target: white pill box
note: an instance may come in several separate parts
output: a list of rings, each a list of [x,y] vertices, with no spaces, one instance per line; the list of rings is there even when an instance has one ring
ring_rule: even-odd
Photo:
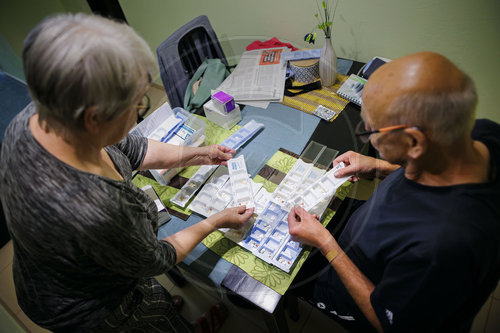
[[[230,112],[223,112],[217,109],[212,99],[203,105],[206,118],[210,121],[223,128],[229,130],[242,119],[240,109],[238,104],[236,104],[234,109]]]

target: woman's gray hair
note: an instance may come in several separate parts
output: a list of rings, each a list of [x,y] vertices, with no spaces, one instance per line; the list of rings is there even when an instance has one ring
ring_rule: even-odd
[[[106,120],[111,120],[117,117],[132,106],[134,101],[148,86],[151,74],[155,69],[154,57],[147,43],[129,26],[102,17],[82,14],[62,14],[46,18],[31,31],[25,40],[23,52],[23,68],[31,96],[34,102],[41,121],[47,121],[47,125],[79,130],[83,129],[82,114],[85,109],[95,105],[99,114]]]
[[[423,130],[423,131],[430,140],[444,146],[449,146],[455,143],[465,135],[469,136],[474,124],[477,101],[477,95],[475,86],[471,78],[463,72],[465,78],[461,88],[454,91],[436,91],[414,92],[405,94],[394,99],[386,113],[386,120],[392,125],[404,124],[408,125],[417,126]]]

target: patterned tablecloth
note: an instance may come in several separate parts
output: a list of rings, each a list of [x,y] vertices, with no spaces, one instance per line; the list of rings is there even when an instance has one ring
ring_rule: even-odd
[[[212,251],[221,256],[222,258],[239,267],[252,277],[270,288],[283,295],[289,287],[303,264],[307,258],[310,252],[310,247],[305,247],[294,265],[288,274],[275,266],[265,262],[227,238],[219,231],[215,231],[206,237],[202,242],[206,246]],[[283,149],[279,149],[253,179],[255,182],[262,183],[264,188],[269,192],[273,192],[281,181],[290,170],[299,156]],[[321,222],[326,226],[330,221],[334,215],[336,210],[349,191],[351,186],[351,182],[345,182],[338,190],[334,199],[324,214]]]
[[[155,190],[171,215],[173,215],[185,220],[192,214],[192,211],[186,208],[184,210],[170,201],[194,173],[198,170],[200,166],[192,166],[184,169],[176,176],[171,181],[167,186],[163,186],[153,179],[151,175],[147,172],[140,174],[138,174],[134,177],[133,182],[136,186],[141,187],[148,185],[152,185]],[[205,117],[197,116],[206,123],[205,134],[206,138],[205,145],[218,144],[224,141],[228,137],[242,127],[236,124],[231,130],[227,130],[209,121]],[[189,203],[185,206],[188,207]]]
[[[227,238],[219,231],[215,231],[206,237],[202,242],[209,249],[226,260],[244,270],[247,274],[281,294],[284,294],[289,287],[311,250],[306,247],[298,258],[294,267],[287,273],[276,267],[263,261]],[[132,181],[137,187],[142,187],[148,184],[152,185],[171,214],[185,220],[193,213],[188,208],[182,209],[169,201],[197,170],[199,166],[194,167],[187,167],[166,186],[160,184],[146,174],[137,174]],[[297,159],[298,155],[284,149],[280,149],[271,157],[254,178],[255,182],[262,183],[267,192],[273,192]],[[208,124],[205,129],[207,145],[220,143],[241,127],[237,125],[228,131],[210,122],[204,117],[199,117]],[[348,181],[336,192],[336,197],[323,216],[322,222],[325,226],[332,218],[335,210],[349,191],[351,185]]]

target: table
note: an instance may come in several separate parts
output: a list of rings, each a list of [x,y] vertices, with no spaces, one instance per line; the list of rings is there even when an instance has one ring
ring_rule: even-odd
[[[242,109],[242,126],[252,119],[265,124],[265,129],[244,147],[237,155],[244,154],[246,159],[248,172],[253,176],[280,147],[300,154],[311,140],[321,143],[338,150],[342,153],[348,150],[360,151],[361,144],[353,134],[355,126],[360,121],[359,107],[350,103],[334,122],[330,123],[323,121],[316,117],[277,103],[271,103],[266,110],[247,106]],[[265,311],[264,318],[268,327],[269,331],[284,332],[288,331],[283,309],[282,295],[254,279],[238,267],[222,259],[200,243],[179,266],[207,283],[216,286],[223,286],[235,294],[249,301]],[[185,222],[175,218],[160,229],[158,237],[163,238],[201,220],[200,216],[194,214]],[[287,126],[287,133],[272,131],[275,126]],[[354,63],[349,73],[356,72],[361,67],[362,63]]]

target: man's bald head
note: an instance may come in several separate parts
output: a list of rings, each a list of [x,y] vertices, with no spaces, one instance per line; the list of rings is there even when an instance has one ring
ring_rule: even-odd
[[[403,124],[421,127],[432,139],[445,144],[449,144],[459,136],[470,131],[474,118],[475,107],[477,100],[474,86],[470,78],[454,65],[451,61],[439,54],[430,52],[420,52],[397,59],[382,66],[372,74],[363,92],[363,112],[368,121],[375,127]]]

